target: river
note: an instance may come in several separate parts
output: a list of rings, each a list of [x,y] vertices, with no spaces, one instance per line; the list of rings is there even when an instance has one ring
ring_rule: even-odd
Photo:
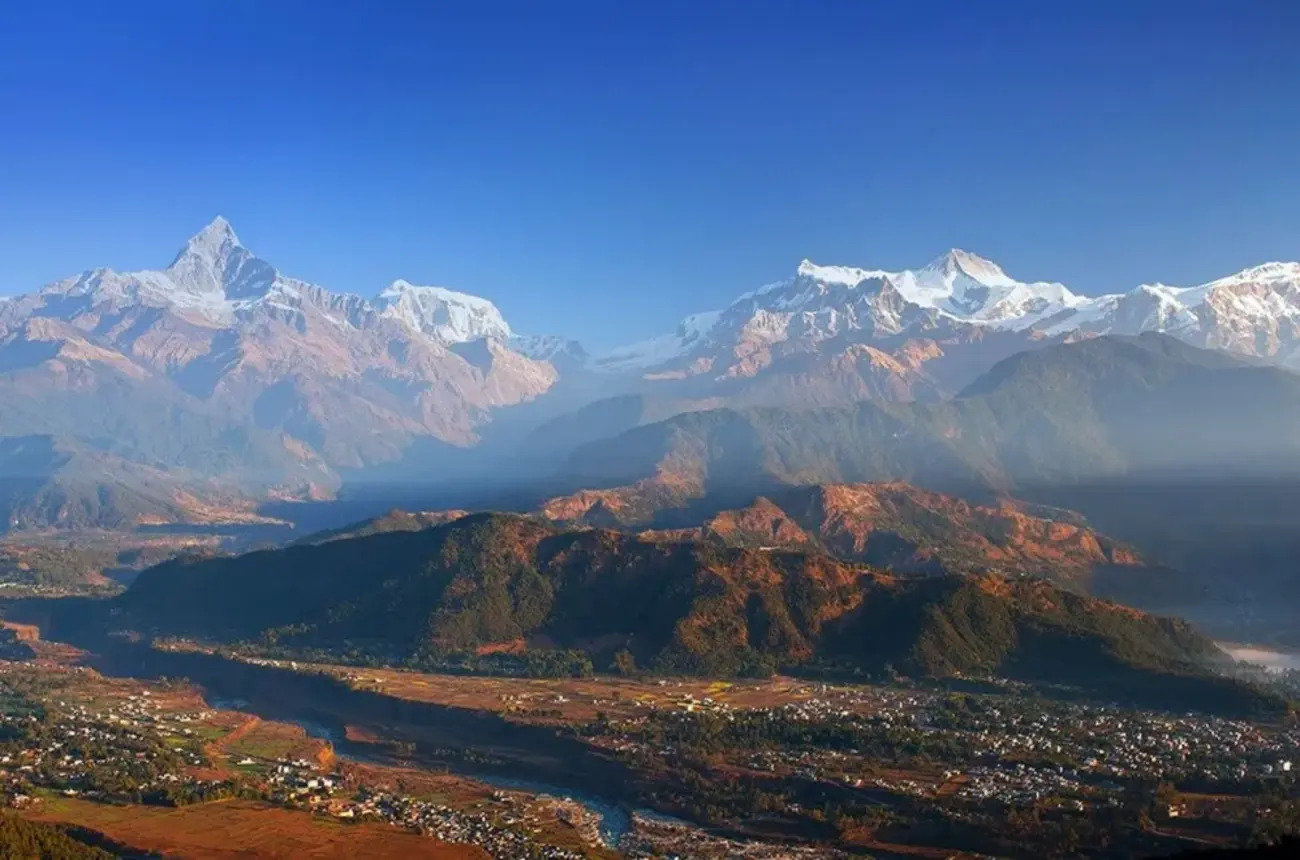
[[[632,827],[632,813],[627,804],[594,792],[519,774],[476,768],[471,765],[446,765],[458,774],[503,790],[568,799],[580,805],[599,820],[597,828],[606,847],[617,848]],[[334,749],[335,755],[362,763],[384,765],[395,764],[390,756],[380,755],[366,745],[349,741],[342,725],[333,725],[320,713],[313,719],[292,712],[291,698],[281,699],[277,707],[269,708],[240,696],[214,695],[209,691],[208,704],[215,708],[256,713],[281,722],[291,722],[312,737],[328,741]],[[426,742],[445,742],[446,738],[437,738],[437,725],[426,725]],[[663,817],[647,809],[636,809],[638,814],[657,818]],[[463,728],[447,732],[460,742],[463,738]]]
[[[631,814],[625,806],[608,798],[538,780],[511,776],[469,768],[457,769],[459,774],[500,789],[567,799],[581,805],[600,820],[598,829],[602,842],[608,847],[616,849],[631,828]],[[281,720],[291,723],[303,729],[309,736],[329,742],[338,757],[363,763],[383,765],[393,764],[386,757],[374,755],[360,745],[348,741],[343,731],[318,722],[302,719]],[[223,710],[249,710],[250,703],[241,699],[227,699],[210,695],[207,701],[212,708]],[[649,810],[637,810],[638,813],[659,818],[664,818]]]

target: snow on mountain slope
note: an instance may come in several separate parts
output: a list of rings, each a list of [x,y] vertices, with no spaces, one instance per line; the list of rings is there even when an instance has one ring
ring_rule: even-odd
[[[279,275],[271,265],[257,258],[242,245],[229,222],[219,216],[214,221],[189,240],[168,268],[167,273],[176,285],[187,293],[197,295],[218,295],[229,301],[249,300],[264,296]]]
[[[375,303],[383,315],[399,320],[412,329],[433,337],[444,343],[455,344],[490,337],[508,339],[512,336],[510,328],[495,305],[489,300],[436,286],[420,286],[398,279],[380,293]]]
[[[530,358],[541,361],[566,361],[578,366],[585,365],[589,357],[585,349],[578,341],[554,335],[523,335],[515,334],[510,337],[508,344],[512,350]]]
[[[721,317],[721,311],[708,311],[691,315],[682,320],[674,332],[648,339],[616,349],[597,359],[595,363],[598,368],[613,371],[652,367],[688,353],[699,346]]]
[[[967,323],[1016,328],[1075,307],[1084,301],[1059,284],[1016,282],[996,264],[956,248],[921,269],[897,272],[801,262],[793,277],[742,295],[722,311],[691,315],[673,332],[613,351],[597,360],[598,367],[611,370],[644,370],[716,349],[735,352],[738,342],[772,344],[795,340],[818,342],[852,331],[875,336],[895,335],[914,327],[932,326],[940,318]]]
[[[687,362],[711,370],[781,344],[786,351],[818,349],[817,344],[846,337],[869,343],[880,339],[967,331],[972,338],[979,331],[1021,333],[1028,340],[1071,335],[1128,334],[1161,330],[1202,346],[1219,347],[1300,366],[1300,263],[1268,263],[1197,286],[1141,285],[1128,292],[1091,297],[1077,295],[1061,283],[1016,281],[996,263],[958,248],[917,269],[897,271],[825,265],[803,260],[792,277],[744,294],[719,313],[687,317],[675,332],[614,351],[596,362],[602,369],[646,371]]]
[[[1160,284],[1142,285],[1129,292],[1091,298],[1042,327],[1044,334],[1134,334],[1149,330],[1170,333],[1197,345],[1230,350],[1295,366],[1300,358],[1300,263],[1267,263],[1196,286],[1179,287]]]
[[[271,264],[259,258],[242,245],[229,222],[219,216],[189,240],[166,269],[121,273],[101,267],[47,286],[40,295],[67,299],[64,309],[69,314],[96,304],[141,305],[170,310],[199,325],[226,327],[258,310],[289,312],[300,311],[305,303],[323,306],[326,320],[342,325],[359,326],[367,313],[393,320],[446,346],[484,338],[511,339],[512,331],[496,306],[487,299],[435,286],[417,286],[399,278],[369,302],[358,296],[334,293],[307,282],[282,276]]]
[[[905,298],[921,306],[934,308],[958,320],[1022,328],[1043,317],[1079,305],[1083,300],[1060,283],[1024,283],[1012,279],[995,263],[965,251],[955,249],[916,272],[906,271],[888,275]]]
[[[280,278],[270,264],[256,257],[242,245],[230,224],[224,218],[218,217],[189,240],[166,269],[121,273],[105,268],[97,268],[47,286],[41,292],[42,296],[65,297],[72,302],[68,310],[102,303],[169,308],[198,324],[229,325],[238,310],[267,297]]]
[[[766,310],[789,311],[806,310],[821,298],[845,290],[879,291],[887,285],[908,303],[919,308],[936,311],[955,320],[1020,328],[1046,315],[1076,307],[1086,301],[1058,283],[1026,283],[1012,279],[997,264],[966,251],[954,249],[920,269],[895,272],[837,266],[821,266],[804,259],[792,280],[771,285],[740,300],[755,300]]]
[[[11,343],[27,374],[45,373],[47,385],[70,385],[68,373],[39,358],[54,349],[65,363],[69,357],[140,369],[177,393],[290,437],[296,449],[312,450],[334,466],[358,467],[396,459],[414,439],[426,436],[457,445],[472,444],[494,409],[534,398],[552,387],[559,375],[550,358],[521,353],[508,324],[491,301],[455,291],[396,281],[372,300],[285,276],[245,247],[227,220],[218,218],[188,240],[166,269],[120,273],[107,268],[94,269],[0,304],[0,331],[30,340],[30,321],[56,320],[65,326],[58,343],[42,349]],[[86,398],[97,397],[94,384],[86,383]]]

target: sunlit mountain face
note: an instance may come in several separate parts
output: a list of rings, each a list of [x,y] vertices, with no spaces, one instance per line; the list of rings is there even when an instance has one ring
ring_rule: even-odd
[[[337,491],[344,476],[385,469],[417,482],[500,471],[503,457],[533,475],[555,469],[552,460],[590,441],[684,412],[723,407],[835,407],[861,402],[940,402],[957,394],[1000,360],[1027,349],[1103,335],[1154,332],[1287,366],[1293,361],[1300,301],[1300,266],[1273,262],[1192,288],[1148,285],[1108,296],[1082,297],[1060,283],[1018,281],[997,263],[956,249],[918,269],[898,271],[800,263],[793,276],[746,293],[721,310],[695,313],[666,335],[594,356],[562,335],[519,335],[490,300],[454,290],[397,279],[366,298],[289,277],[243,245],[229,222],[219,217],[185,243],[167,268],[125,273],[97,268],[0,303],[0,385],[11,407],[0,419],[0,437],[36,437],[78,456],[46,474],[85,485],[70,495],[82,498],[97,482],[71,463],[99,462],[121,476],[137,507],[163,519],[178,517],[175,499],[197,489],[239,499],[328,497]],[[48,499],[18,516],[25,523],[40,523],[60,507]],[[100,515],[71,512],[64,519],[95,519]]]

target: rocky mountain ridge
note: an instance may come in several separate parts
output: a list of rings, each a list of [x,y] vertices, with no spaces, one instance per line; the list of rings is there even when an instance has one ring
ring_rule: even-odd
[[[98,268],[0,304],[0,332],[18,348],[43,339],[80,362],[108,365],[133,377],[165,380],[193,398],[222,407],[231,414],[251,414],[255,424],[311,446],[332,466],[352,467],[395,458],[412,437],[429,436],[454,444],[471,444],[490,410],[534,398],[556,383],[555,367],[514,349],[512,331],[492,302],[450,290],[395,281],[372,301],[285,276],[242,245],[230,224],[219,217],[189,240],[167,269],[125,273]],[[14,349],[6,371],[37,370],[39,356],[18,357]]]
[[[994,262],[956,248],[919,269],[895,271],[817,264],[805,259],[792,276],[742,295],[721,310],[691,314],[674,332],[613,351],[595,360],[595,366],[639,376],[641,393],[660,398],[723,398],[727,405],[830,405],[863,399],[932,400],[954,395],[1002,358],[1043,345],[1109,334],[1168,333],[1196,346],[1219,349],[1285,366],[1300,367],[1300,263],[1267,263],[1196,286],[1141,285],[1126,292],[1091,297],[1078,294],[1058,282],[1019,282]]]
[[[895,481],[857,484],[827,484],[785,488],[730,509],[707,505],[691,512],[624,506],[621,491],[586,491],[545,501],[531,514],[568,528],[589,527],[620,530],[653,541],[693,541],[740,548],[818,552],[903,575],[984,574],[1046,578],[1061,586],[1089,593],[1094,572],[1137,573],[1150,566],[1134,549],[1092,529],[1082,516],[1072,511],[1028,504],[1004,495],[979,503]],[[445,524],[470,514],[464,510],[395,511],[308,536],[299,543],[316,544],[388,532],[419,531]]]
[[[372,300],[337,292],[284,275],[246,248],[225,219],[217,218],[185,244],[166,269],[122,273],[101,267],[0,303],[0,389],[9,407],[0,418],[0,437],[38,436],[176,473],[176,489],[153,494],[161,500],[193,484],[185,470],[249,495],[316,497],[338,488],[341,471],[397,460],[416,441],[428,439],[450,447],[472,445],[494,410],[531,400],[551,388],[560,376],[552,356],[572,357],[574,346],[558,339],[516,338],[496,307],[484,299],[398,280]],[[80,501],[72,499],[67,510],[43,504],[55,523],[73,523]],[[94,493],[94,475],[80,475],[87,493]],[[249,461],[249,444],[261,452]]]

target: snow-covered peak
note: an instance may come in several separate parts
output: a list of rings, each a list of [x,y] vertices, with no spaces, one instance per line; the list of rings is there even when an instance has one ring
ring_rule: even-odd
[[[953,249],[918,270],[906,270],[890,276],[900,293],[909,301],[921,307],[934,309],[955,320],[1011,328],[1022,328],[1077,306],[1082,300],[1062,284],[1051,282],[1021,282],[1009,276],[997,263],[967,251]]]
[[[1255,348],[1250,341],[1259,333],[1264,344],[1277,336],[1266,333],[1279,324],[1294,325],[1300,322],[1300,262],[1270,262],[1195,286],[1172,286],[1161,283],[1139,285],[1128,292],[1075,300],[1071,313],[1057,317],[1041,331],[1052,336],[1080,330],[1093,334],[1134,334],[1146,331],[1166,331],[1198,343],[1233,348],[1249,354]]]
[[[1252,300],[1250,310],[1257,315],[1284,314],[1289,316],[1295,314],[1284,296],[1300,287],[1300,262],[1271,262],[1249,268],[1199,285],[1187,287],[1170,286],[1161,283],[1143,284],[1126,294],[1100,297],[1094,301],[1128,299],[1140,294],[1157,298],[1165,305],[1176,306],[1189,313],[1216,296],[1228,298],[1262,286],[1274,300],[1274,307],[1261,306],[1258,299]]]
[[[433,337],[447,344],[462,343],[487,337],[506,339],[511,338],[511,330],[497,307],[487,299],[435,286],[416,285],[399,278],[382,291],[376,299],[376,305],[384,315],[399,320],[412,329]]]
[[[512,331],[494,304],[486,299],[440,287],[416,285],[401,279],[394,281],[372,301],[353,294],[333,293],[320,286],[280,275],[271,264],[255,256],[241,242],[228,220],[218,216],[188,240],[166,269],[121,273],[108,269],[94,269],[45,287],[41,294],[79,298],[78,308],[103,304],[167,308],[200,325],[227,327],[246,321],[310,312],[311,318],[338,325],[363,326],[377,315],[398,320],[415,332],[448,345],[486,338],[509,339]]]
[[[1010,278],[998,264],[970,252],[954,248],[916,272],[917,280],[927,284],[943,285],[950,290],[963,277],[987,287],[1002,287],[1011,286],[1018,283]]]
[[[223,217],[219,216],[188,240],[164,273],[172,280],[179,291],[197,296],[209,296],[232,300],[255,298],[265,294],[275,280],[276,272],[270,264],[257,258],[241,244],[231,224]]]
[[[818,285],[856,289],[886,281],[909,303],[957,320],[1010,327],[1021,327],[1074,306],[1082,300],[1059,283],[1024,283],[1011,278],[997,263],[965,250],[953,249],[919,269],[896,271],[820,265],[804,259],[794,281],[771,285],[744,298],[768,296],[771,310],[796,311],[809,302],[825,303],[825,291],[799,289],[800,279],[810,280]]]
[[[210,270],[220,269],[231,256],[241,250],[246,251],[240,242],[230,223],[223,217],[217,216],[214,220],[189,239],[170,264],[167,270],[172,271],[192,270],[200,267]]]
[[[921,268],[893,271],[801,261],[793,276],[741,295],[720,313],[699,314],[685,319],[676,331],[616,350],[602,358],[598,364],[609,369],[646,368],[689,356],[706,343],[757,338],[773,344],[793,337],[816,340],[827,339],[848,331],[900,333],[912,325],[928,325],[939,319],[1006,329],[1024,329],[1071,312],[1085,301],[1059,283],[1024,283],[1011,278],[998,264],[968,251],[953,249]]]
[[[235,247],[242,247],[238,237],[229,221],[221,215],[216,215],[212,221],[187,241],[186,248],[198,252],[208,249],[214,251],[224,248]]]

